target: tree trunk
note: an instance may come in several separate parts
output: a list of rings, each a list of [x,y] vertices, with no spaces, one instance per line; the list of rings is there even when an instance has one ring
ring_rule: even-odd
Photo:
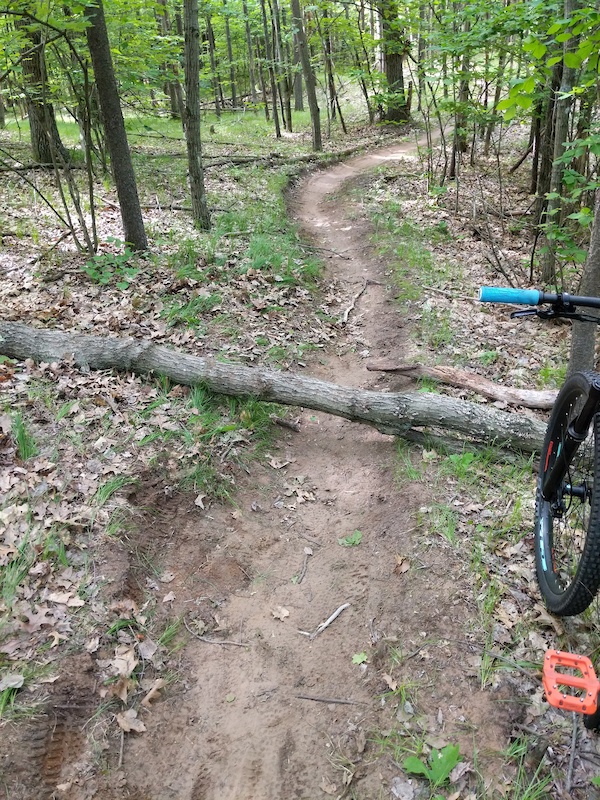
[[[406,98],[403,73],[404,61],[408,46],[403,28],[399,18],[398,4],[394,0],[380,0],[380,11],[382,23],[384,66],[387,83],[387,95],[385,115],[386,121],[394,123],[406,123],[410,117],[410,110]]]
[[[247,46],[248,65],[251,100],[254,105],[257,105],[256,81],[254,61],[252,37],[250,25],[250,20],[248,11],[247,0],[243,0],[242,5],[244,17],[246,42]]]
[[[282,20],[278,0],[271,0],[272,4],[272,12],[274,39],[274,56],[277,66],[277,83],[281,94],[282,114],[286,131],[290,133],[293,131],[293,125],[291,104],[292,88],[289,59],[288,60],[289,49],[286,47],[282,33]]]
[[[135,177],[114,73],[102,0],[97,0],[97,5],[91,5],[86,8],[86,16],[91,24],[86,30],[87,40],[93,66],[95,79],[111,163],[119,201],[125,239],[135,250],[142,251],[147,250],[148,245],[143,222]]]
[[[569,127],[572,104],[572,99],[571,95],[578,69],[568,66],[564,59],[559,93],[555,105],[554,140],[553,162],[550,179],[550,191],[552,195],[547,202],[545,217],[545,222],[558,228],[562,226],[561,214],[562,202],[559,196],[562,194],[563,180],[565,165],[559,161],[566,148],[565,144],[569,137]],[[546,230],[546,237],[547,245],[543,260],[541,281],[545,285],[552,285],[556,283],[556,255],[550,232]],[[576,0],[564,0],[564,19],[570,18],[577,6]],[[564,45],[564,56],[577,49],[578,37],[571,37]]]
[[[237,93],[235,69],[229,17],[226,0],[223,0],[226,38],[226,43],[229,63],[230,81],[230,92],[232,108],[235,110],[237,107]]]
[[[271,39],[266,11],[266,7],[265,0],[260,0],[266,60],[270,80],[273,120],[275,130],[276,138],[281,138],[281,133],[277,103],[277,88],[271,43]]]
[[[313,151],[320,152],[323,148],[321,135],[320,114],[316,91],[316,81],[310,60],[310,57],[300,4],[300,0],[291,0],[292,24],[297,41],[299,54],[304,78],[312,128],[312,143]]]
[[[209,230],[211,222],[206,197],[202,156],[200,123],[199,46],[198,0],[184,0],[185,82],[186,97],[185,120],[185,133],[187,149],[193,219],[195,224],[202,230]]]
[[[212,77],[211,81],[213,88],[215,103],[215,112],[218,119],[221,117],[221,112],[223,96],[216,58],[214,33],[211,18],[208,13],[205,18],[206,24],[206,32],[209,50],[209,57]]]
[[[578,293],[587,296],[600,296],[600,189],[596,189],[595,196],[595,211],[587,257]],[[593,369],[595,365],[595,345],[597,324],[592,322],[583,322],[577,321],[573,323],[569,367],[569,374],[579,371]],[[598,310],[586,309],[588,314],[598,317]]]
[[[11,358],[51,362],[71,357],[79,368],[104,370],[113,369],[130,371],[140,374],[160,374],[177,383],[188,385],[201,384],[214,392],[237,396],[253,396],[260,400],[309,408],[370,425],[386,434],[402,436],[409,435],[413,427],[430,427],[458,432],[462,436],[530,452],[539,451],[546,426],[523,415],[505,413],[486,406],[430,393],[387,393],[345,387],[315,379],[283,372],[224,363],[208,358],[192,356],[146,340],[118,339],[37,329],[16,322],[0,322],[0,353]]]
[[[69,162],[69,153],[62,143],[57,127],[54,109],[49,97],[43,39],[40,31],[27,29],[26,38],[29,45],[22,60],[23,77],[33,159],[38,163],[52,165],[58,162],[65,163]],[[30,24],[27,18],[16,20],[16,28],[22,28]]]
[[[552,167],[553,141],[553,127],[555,100],[555,96],[560,85],[562,70],[562,65],[559,61],[552,69],[552,73],[548,77],[546,83],[545,99],[543,117],[543,123],[541,130],[539,153],[537,168],[537,182],[535,190],[536,198],[534,213],[534,224],[538,226],[542,223],[547,202],[546,195],[550,188],[550,179]]]

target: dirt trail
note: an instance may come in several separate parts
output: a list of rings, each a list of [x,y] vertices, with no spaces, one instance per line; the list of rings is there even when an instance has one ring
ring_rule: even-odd
[[[285,432],[269,459],[255,464],[236,497],[237,508],[213,506],[206,511],[169,494],[162,485],[145,485],[131,500],[145,511],[139,536],[139,548],[151,548],[173,580],[166,585],[145,581],[171,618],[184,613],[191,632],[209,631],[204,641],[192,639],[172,666],[182,679],[143,715],[146,733],[125,735],[121,753],[119,739],[113,739],[103,779],[75,751],[61,775],[63,798],[137,798],[141,800],[312,800],[342,796],[349,788],[366,800],[390,796],[391,781],[401,771],[374,741],[379,731],[391,731],[397,715],[408,713],[397,696],[387,695],[395,682],[418,686],[419,709],[428,722],[427,735],[435,747],[456,740],[467,755],[475,742],[484,750],[504,747],[511,725],[511,707],[504,692],[479,692],[476,678],[463,675],[466,659],[480,652],[467,566],[440,539],[423,543],[414,512],[433,500],[430,487],[394,474],[394,440],[370,428],[305,410],[300,417],[300,433]],[[368,244],[368,226],[340,190],[347,181],[368,180],[368,172],[383,161],[393,160],[415,150],[412,144],[399,144],[310,176],[298,187],[293,208],[306,234],[328,257],[329,269],[356,294],[367,283],[350,314],[352,334],[342,334],[332,351],[309,364],[311,374],[347,385],[384,389],[390,379],[366,372],[364,357],[403,353],[409,348],[398,303],[391,299],[384,267],[376,261]],[[124,552],[99,564],[115,600],[143,598],[136,566]],[[298,631],[310,632],[346,603],[338,618],[314,639]],[[337,541],[358,531],[363,534],[359,546],[343,546]],[[353,655],[366,653],[366,663],[353,663]]]
[[[360,798],[389,796],[390,780],[400,772],[388,756],[379,757],[373,734],[390,727],[398,706],[397,698],[380,699],[389,688],[383,675],[393,672],[392,648],[409,659],[393,678],[419,683],[424,710],[431,718],[431,735],[445,741],[462,737],[468,752],[473,735],[484,725],[483,744],[491,748],[504,746],[509,711],[460,674],[465,640],[473,636],[464,566],[443,547],[424,550],[416,529],[414,510],[431,500],[424,485],[393,476],[394,440],[367,427],[306,411],[300,417],[301,432],[283,436],[273,466],[257,464],[238,498],[239,510],[213,509],[203,515],[195,509],[174,526],[166,567],[176,573],[174,590],[179,608],[203,608],[206,596],[227,639],[248,643],[248,648],[193,642],[186,649],[187,690],[156,706],[147,722],[148,732],[128,742],[124,762],[127,785],[147,800],[263,800],[287,797],[308,800],[342,794],[349,780]],[[358,290],[369,280],[352,313],[355,335],[310,367],[311,373],[348,385],[383,388],[384,379],[367,374],[361,354],[384,355],[407,350],[399,306],[389,298],[386,273],[368,247],[368,228],[336,194],[348,180],[360,178],[382,162],[412,152],[413,145],[399,144],[385,150],[359,157],[306,179],[296,192],[295,212],[306,234],[330,256],[328,269]],[[346,602],[350,604],[323,633],[312,640],[298,631],[310,632]],[[359,529],[363,536],[360,546],[343,548],[337,541]],[[407,558],[412,567],[406,574],[397,569],[399,557]],[[354,654],[367,653],[367,664],[352,663]],[[357,320],[362,340],[356,353]],[[294,583],[305,563],[304,580]]]

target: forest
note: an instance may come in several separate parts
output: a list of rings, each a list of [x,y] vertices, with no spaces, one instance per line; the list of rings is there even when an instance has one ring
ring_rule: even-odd
[[[599,81],[600,7],[580,0],[349,2],[109,0],[69,5],[21,0],[0,5],[0,592],[0,798],[217,800],[284,797],[425,800],[525,800],[596,797],[600,780],[600,737],[583,729],[581,718],[549,707],[541,683],[541,664],[549,647],[597,655],[599,601],[577,618],[556,618],[545,608],[536,584],[532,542],[536,471],[548,411],[566,374],[596,365],[595,325],[512,318],[507,307],[482,307],[475,298],[481,284],[600,295]]]

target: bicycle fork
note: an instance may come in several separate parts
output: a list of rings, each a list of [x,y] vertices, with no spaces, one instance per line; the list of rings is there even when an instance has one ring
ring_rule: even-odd
[[[582,409],[575,419],[571,421],[561,442],[550,441],[547,452],[542,456],[546,461],[544,476],[541,488],[541,493],[546,502],[552,502],[561,489],[566,472],[579,446],[586,439],[588,431],[600,402],[600,376],[596,376],[590,384],[590,390],[586,401]],[[584,486],[578,487],[569,486],[564,488],[569,495],[585,501],[589,487]],[[555,460],[550,469],[546,469],[553,455]]]

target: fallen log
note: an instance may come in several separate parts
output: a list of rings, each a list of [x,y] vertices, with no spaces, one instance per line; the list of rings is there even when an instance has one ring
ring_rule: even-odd
[[[11,358],[51,362],[70,359],[81,369],[120,370],[143,374],[160,374],[177,383],[188,385],[202,384],[216,393],[253,396],[260,400],[309,408],[371,425],[383,433],[402,436],[412,429],[424,427],[455,431],[471,439],[498,444],[528,452],[540,450],[545,425],[524,415],[510,414],[471,402],[423,392],[397,393],[378,392],[346,387],[299,375],[230,363],[223,363],[211,358],[193,356],[149,341],[126,338],[110,338],[34,328],[17,322],[0,322],[0,353]]]
[[[367,370],[389,372],[401,374],[416,378],[428,378],[444,384],[466,389],[487,398],[514,405],[530,408],[547,410],[552,408],[557,395],[557,390],[526,390],[497,384],[477,374],[447,366],[430,366],[418,364],[395,365],[386,361],[375,361],[367,364]]]

